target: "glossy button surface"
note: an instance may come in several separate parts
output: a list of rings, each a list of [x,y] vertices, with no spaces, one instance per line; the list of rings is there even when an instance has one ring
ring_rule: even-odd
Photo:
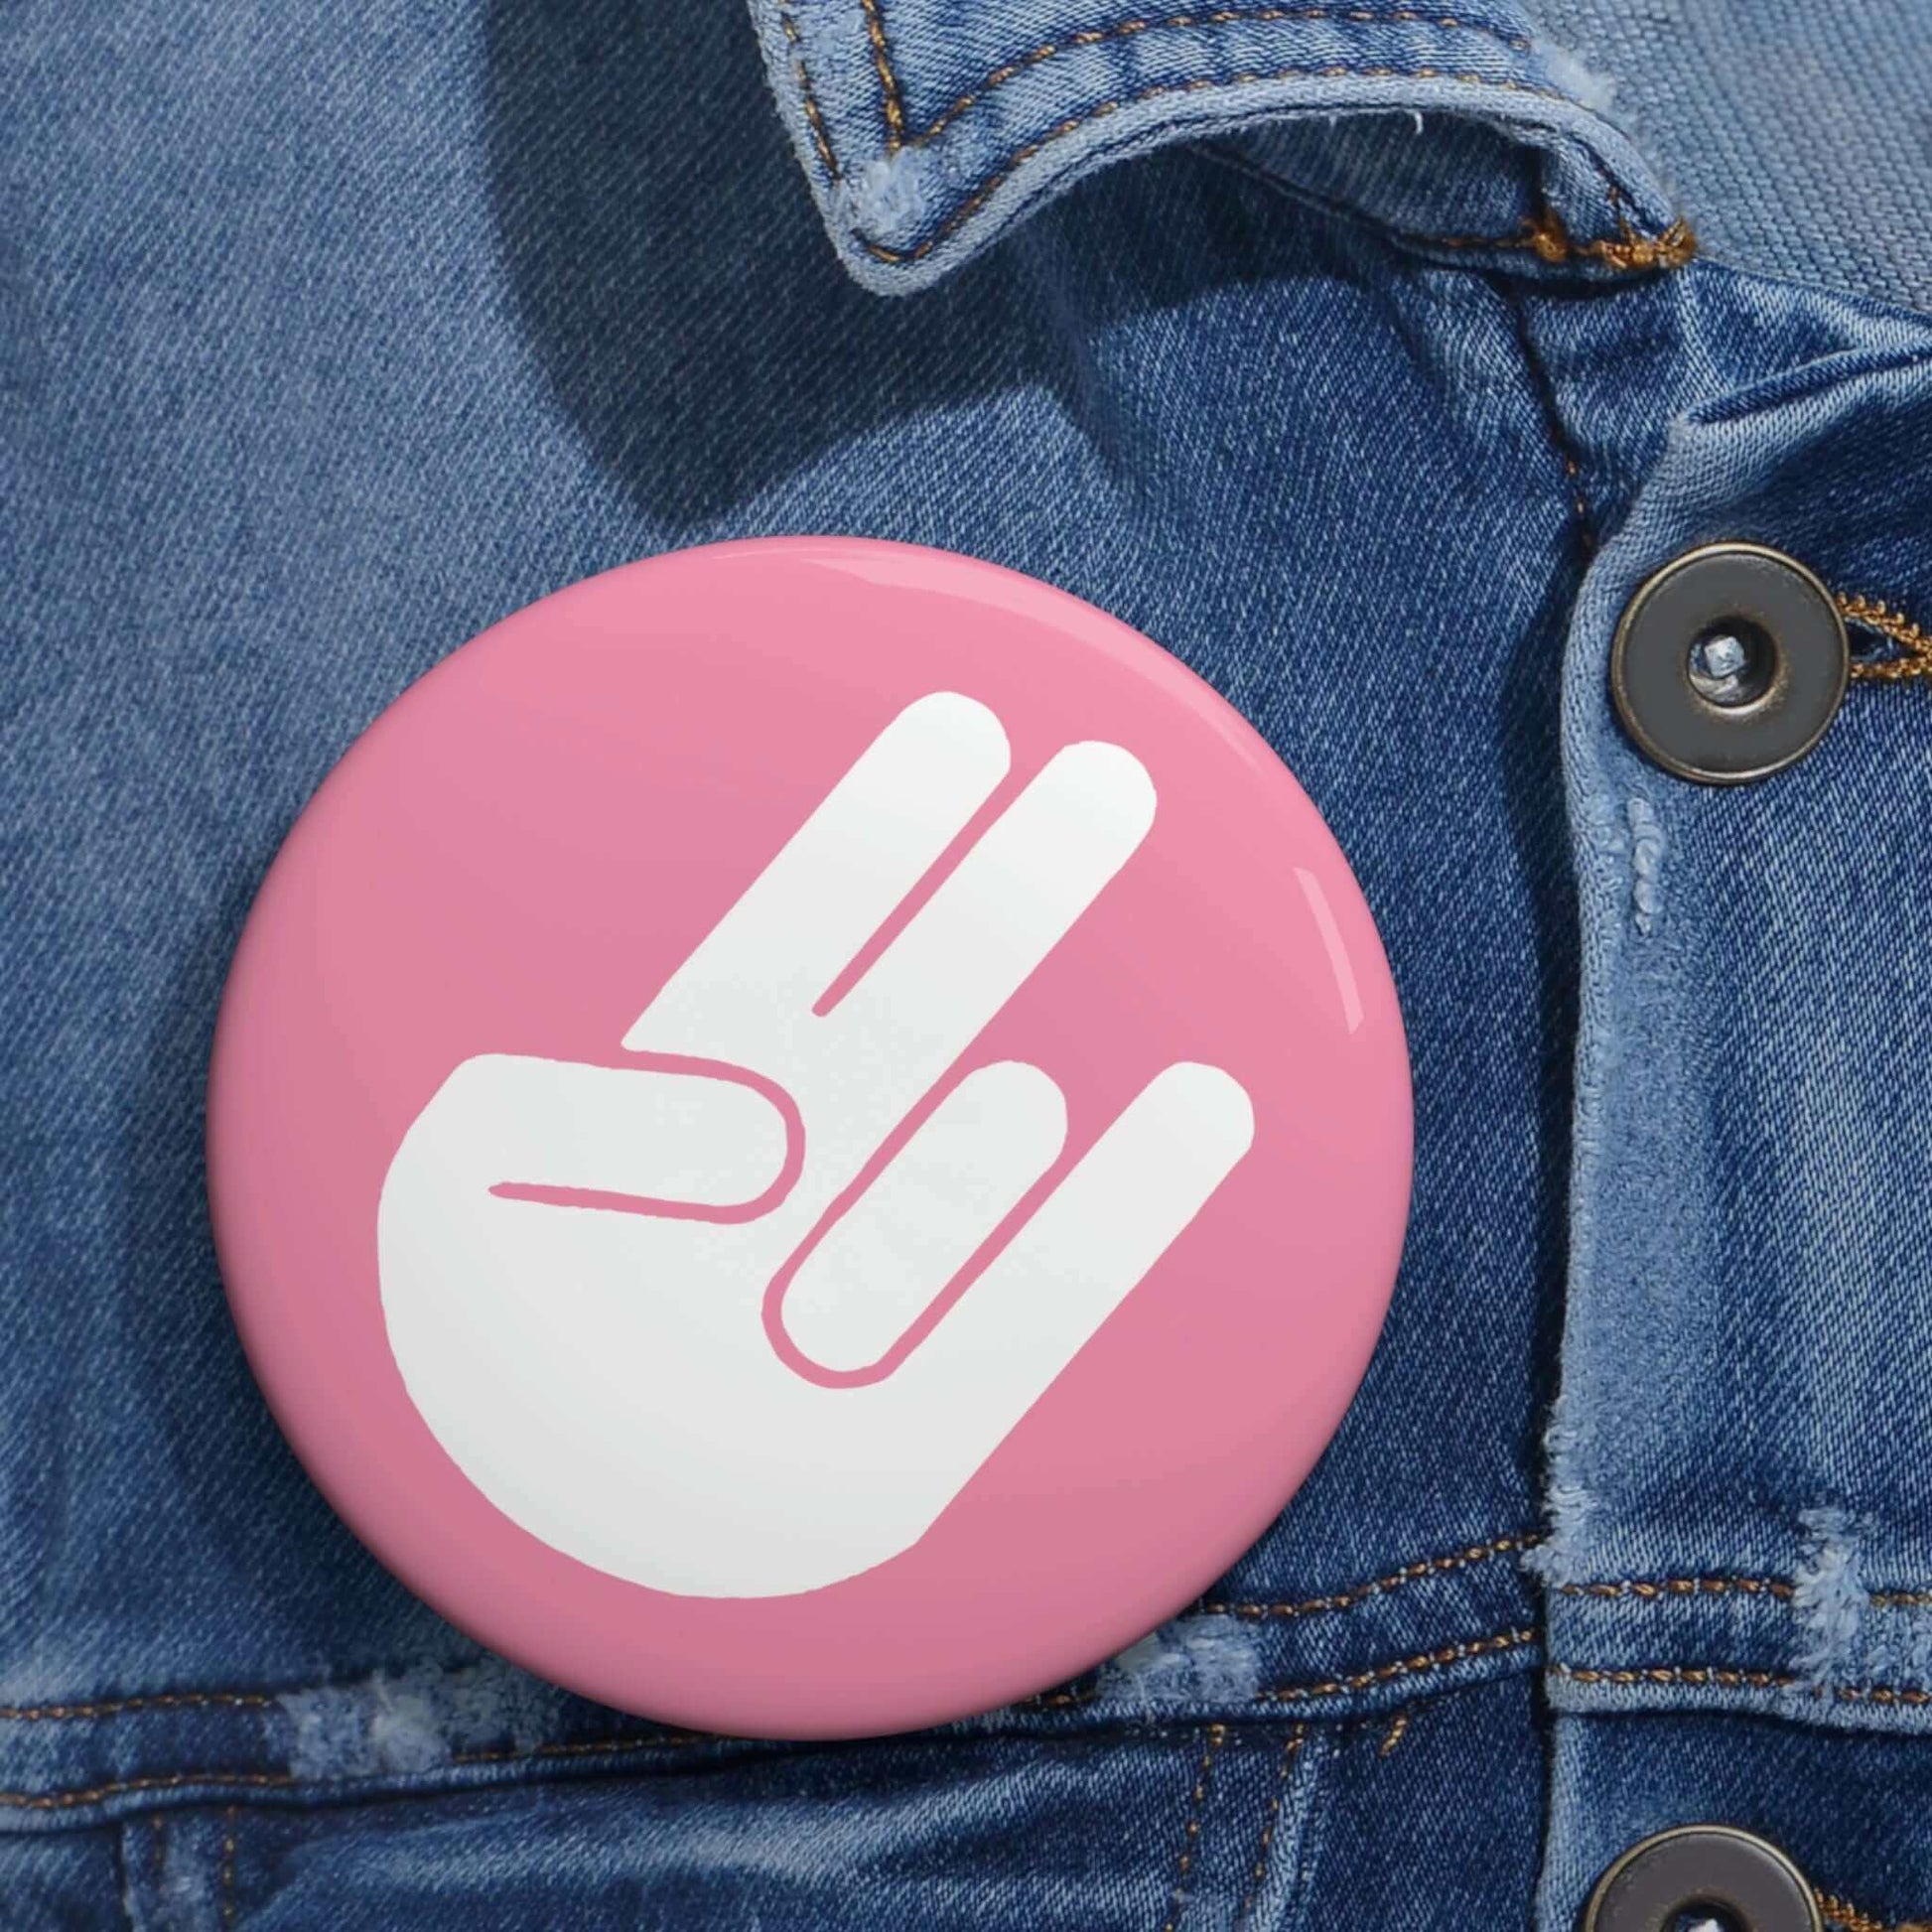
[[[345,755],[291,832],[251,910],[224,994],[209,1082],[210,1195],[222,1268],[245,1347],[279,1422],[337,1509],[399,1577],[474,1636],[574,1690],[671,1722],[756,1734],[852,1734],[924,1725],[1012,1700],[1095,1664],[1194,1598],[1267,1525],[1332,1434],[1377,1337],[1400,1252],[1410,1175],[1409,1068],[1392,982],[1363,897],[1315,810],[1260,737],[1173,657],[1092,607],[998,568],[902,546],[805,538],[685,551],[579,585],[500,623],[409,688]]]
[[[1647,579],[1626,607],[1613,639],[1610,674],[1613,697],[1625,728],[1650,759],[1679,776],[1717,785],[1765,777],[1802,758],[1816,745],[1840,709],[1850,670],[1845,626],[1828,591],[1808,569],[1782,553],[1749,543],[1719,543],[1686,552]]]
[[[1582,1932],[1673,1932],[1692,1915],[1714,1916],[1730,1932],[1824,1932],[1819,1907],[1801,1872],[1781,1851],[1754,1835],[1725,1826],[1700,1825],[1665,1831],[1639,1842],[1605,1871],[1587,1905]]]

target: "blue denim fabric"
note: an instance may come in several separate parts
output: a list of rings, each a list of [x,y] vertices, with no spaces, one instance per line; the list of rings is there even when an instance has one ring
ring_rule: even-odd
[[[1099,166],[1186,138],[1200,141],[1264,127],[1290,139],[1315,123],[1317,138],[1299,140],[1297,187],[1373,214],[1414,241],[1456,252],[1518,245],[1526,214],[1555,210],[1575,256],[1601,273],[1606,264],[1578,252],[1639,224],[1666,225],[1671,210],[1636,151],[1595,109],[1602,86],[1511,6],[1470,14],[1410,8],[1261,4],[1116,11],[1036,5],[961,11],[935,0],[754,1],[767,66],[831,235],[858,280],[884,291],[926,286],[985,246],[1034,207]],[[1466,167],[1426,143],[1395,139],[1397,128],[1431,115],[1458,124],[1452,142],[1489,165]],[[1338,140],[1332,123],[1344,113],[1360,121]]]
[[[617,0],[495,0],[477,11],[20,1],[0,23],[0,489],[7,684],[5,1071],[14,1124],[0,1306],[0,1925],[1281,1928],[1570,1927],[1595,1873],[1641,1832],[1706,1817],[1763,1830],[1800,1861],[1852,1932],[1932,1909],[1932,1221],[1924,822],[1932,717],[1919,686],[1861,682],[1813,757],[1763,785],[1705,792],[1648,766],[1617,732],[1604,689],[1609,632],[1633,585],[1691,542],[1746,536],[1791,550],[1833,586],[1932,621],[1932,325],[1918,315],[1702,260],[1599,82],[1509,6],[1444,23],[1405,9],[1239,9],[1165,28],[1042,0],[951,17],[916,0],[666,13]],[[1412,1231],[1387,1333],[1343,1430],[1290,1510],[1204,1604],[1074,1687],[932,1736],[815,1750],[682,1736],[573,1700],[477,1651],[372,1564],[300,1474],[248,1379],[219,1295],[201,1192],[200,1088],[219,983],[249,898],[284,830],[340,752],[408,681],[489,621],[564,583],[658,549],[730,536],[827,529],[946,545],[1055,582],[1149,631],[1241,707],[1299,772],[1360,874],[1398,975],[1416,1069],[1418,1168]]]
[[[1812,5],[1809,0],[1700,0],[1688,6],[1602,6],[1595,0],[1537,0],[1539,24],[1600,75],[1613,93],[1612,110],[1695,212],[1703,251],[1716,259],[1924,309],[1932,295],[1932,225],[1925,220],[1929,153],[1924,128],[1926,20],[1920,6]]]

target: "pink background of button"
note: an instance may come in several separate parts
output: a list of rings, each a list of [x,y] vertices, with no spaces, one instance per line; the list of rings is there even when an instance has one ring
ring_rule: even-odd
[[[845,539],[780,539],[681,552],[581,583],[502,621],[420,680],[352,747],[289,835],[249,916],[222,1004],[209,1082],[209,1187],[220,1261],[244,1346],[279,1421],[320,1488],[390,1570],[481,1642],[583,1694],[671,1723],[759,1735],[857,1735],[926,1725],[1020,1698],[1098,1662],[1191,1602],[1268,1525],[1334,1432],[1379,1331],[1399,1255],[1412,1166],[1409,1068],[1393,987],[1367,905],[1317,812],[1258,735],[1177,661],[1095,609],[1012,572],[931,551]],[[1032,1059],[1065,1090],[1073,1144],[1091,1137],[1163,1065],[1186,1058],[1225,1066],[1251,1093],[1258,1123],[1250,1156],[916,1546],[869,1573],[805,1596],[684,1599],[612,1579],[554,1551],[496,1511],[449,1460],[411,1405],[385,1340],[375,1263],[376,1196],[401,1134],[454,1065],[483,1050],[623,1064],[619,1039],[655,991],[888,721],[915,697],[947,688],[981,699],[1007,727],[1016,788],[1064,743],[1105,738],[1133,750],[1155,778],[1159,811],[1140,851],[966,1057]]]

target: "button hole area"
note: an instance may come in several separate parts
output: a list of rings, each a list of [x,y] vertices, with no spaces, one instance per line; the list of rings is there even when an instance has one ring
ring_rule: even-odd
[[[1932,634],[1898,610],[1873,597],[1840,592],[1833,599],[1842,618],[1863,632],[1867,647],[1853,654],[1849,674],[1854,679],[1894,682],[1932,678]]]
[[[1702,1901],[1693,1901],[1677,1910],[1665,1923],[1665,1932],[1754,1932],[1749,1922],[1723,1905]]]
[[[1739,712],[1761,703],[1779,683],[1783,655],[1765,628],[1747,619],[1728,617],[1710,623],[1698,632],[1688,647],[1686,670],[1692,688],[1707,705],[1724,712]]]

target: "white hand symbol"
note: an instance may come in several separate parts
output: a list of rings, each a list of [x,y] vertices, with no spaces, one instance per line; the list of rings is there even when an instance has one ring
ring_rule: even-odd
[[[873,1372],[1061,1156],[1067,1120],[1060,1090],[1039,1068],[1013,1060],[978,1066],[927,1104],[956,1061],[1130,858],[1154,821],[1155,789],[1136,759],[1106,743],[1073,744],[1051,759],[828,1011],[825,995],[1003,780],[1010,757],[999,721],[974,700],[944,692],[916,701],[888,726],[629,1029],[621,1045],[642,1062],[608,1067],[484,1053],[459,1065],[411,1125],[387,1172],[377,1216],[381,1294],[389,1340],[412,1400],[449,1455],[499,1508],[549,1545],[615,1576],[679,1594],[761,1596],[811,1590],[874,1566],[913,1545],[1245,1156],[1254,1130],[1247,1092],[1220,1068],[1180,1061],[1156,1074],[890,1373]]]

